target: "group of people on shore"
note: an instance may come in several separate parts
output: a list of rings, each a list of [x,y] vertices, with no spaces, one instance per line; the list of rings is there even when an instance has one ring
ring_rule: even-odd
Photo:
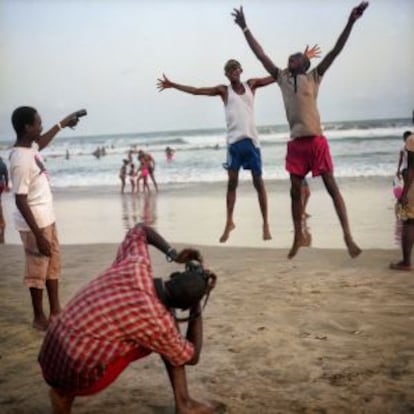
[[[128,158],[124,160],[119,172],[119,177],[121,181],[121,194],[125,193],[125,188],[127,179],[128,177],[131,188],[131,194],[136,194],[140,193],[140,183],[142,180],[142,192],[150,192],[148,181],[148,177],[150,177],[156,191],[158,191],[158,187],[154,173],[156,163],[152,155],[142,150],[137,150],[132,149],[128,151]],[[135,154],[137,158],[138,167],[136,168],[133,158]]]
[[[149,226],[139,224],[129,231],[118,249],[115,260],[107,269],[78,292],[62,310],[59,299],[60,252],[49,180],[39,151],[46,147],[63,128],[75,126],[79,120],[75,112],[67,116],[42,135],[42,120],[37,110],[31,107],[19,107],[12,113],[12,122],[17,138],[10,155],[10,171],[17,209],[15,228],[20,232],[26,261],[24,283],[29,290],[32,302],[34,328],[47,331],[38,358],[44,379],[50,387],[50,399],[54,414],[69,414],[75,397],[95,394],[110,385],[130,363],[155,352],[160,355],[165,365],[174,395],[176,412],[180,414],[212,414],[222,412],[224,406],[217,403],[201,403],[191,398],[188,390],[185,366],[198,364],[203,341],[203,307],[216,284],[217,275],[205,268],[202,255],[198,250],[190,248],[177,252],[162,236]],[[267,207],[267,196],[263,179],[261,155],[253,114],[254,91],[276,82],[281,89],[291,136],[287,149],[286,168],[290,175],[294,241],[287,257],[293,258],[304,244],[302,226],[303,212],[302,189],[306,175],[321,176],[340,220],[346,246],[351,257],[358,256],[362,252],[352,238],[344,202],[335,180],[328,142],[323,135],[316,103],[320,83],[324,74],[345,45],[354,24],[362,15],[368,4],[364,2],[352,10],[345,27],[334,47],[316,67],[309,72],[310,59],[318,55],[318,47],[290,55],[287,69],[282,70],[266,55],[247,25],[242,8],[234,10],[233,16],[254,53],[271,76],[241,82],[242,67],[238,61],[231,59],[225,65],[225,74],[231,84],[205,88],[196,88],[175,83],[164,76],[159,82],[159,89],[173,88],[196,95],[219,96],[225,105],[227,128],[228,159],[226,166],[228,174],[226,223],[220,241],[225,243],[235,226],[233,215],[240,167],[251,170],[253,184],[257,192],[263,221],[262,234],[264,240],[271,239]],[[167,261],[185,265],[184,271],[172,273],[168,279],[154,278],[148,246],[153,246],[166,256]],[[408,190],[414,178],[414,136],[407,140],[408,162],[407,183],[401,200],[409,197]],[[137,151],[141,175],[150,176],[157,190],[154,174],[155,162],[151,156],[142,151]],[[127,176],[134,177],[133,156],[133,152],[124,162],[119,173],[123,192]],[[176,309],[188,310],[186,336],[180,334]],[[50,311],[48,318],[43,308],[44,287],[48,295]],[[413,214],[407,235],[413,245],[414,202]],[[131,182],[132,193],[140,190]]]

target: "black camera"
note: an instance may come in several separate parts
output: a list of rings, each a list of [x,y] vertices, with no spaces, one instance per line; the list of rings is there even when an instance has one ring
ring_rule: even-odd
[[[185,271],[191,273],[202,276],[204,279],[208,279],[208,274],[204,269],[201,263],[197,261],[193,260],[185,263]]]
[[[78,118],[82,117],[87,115],[87,113],[86,109],[82,109],[80,110],[76,112],[75,111],[75,116]]]

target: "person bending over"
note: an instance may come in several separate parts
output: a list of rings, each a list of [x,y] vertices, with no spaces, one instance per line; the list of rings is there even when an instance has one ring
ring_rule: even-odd
[[[205,296],[204,305],[215,284],[217,276],[202,267],[202,256],[197,250],[185,249],[178,253],[153,228],[140,223],[127,233],[118,250],[115,260],[109,268],[90,282],[73,297],[48,329],[38,357],[44,378],[51,388],[49,393],[54,414],[69,414],[75,397],[92,395],[108,387],[130,363],[155,352],[163,359],[174,394],[176,410],[178,414],[211,414],[221,412],[225,407],[217,403],[201,403],[192,399],[188,391],[185,366],[198,364],[202,345],[203,323],[201,301]],[[167,260],[186,264],[186,272],[174,272],[166,282],[159,277],[154,279],[148,245],[154,246],[167,256]],[[174,309],[189,310],[189,319],[186,337],[181,336],[174,314]]]

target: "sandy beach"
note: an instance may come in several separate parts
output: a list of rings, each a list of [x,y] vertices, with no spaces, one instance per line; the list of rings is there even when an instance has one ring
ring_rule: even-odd
[[[331,202],[318,183],[312,181],[308,226],[312,235],[312,248],[302,248],[294,261],[285,259],[292,238],[287,183],[271,183],[268,187],[273,240],[266,243],[260,240],[260,219],[253,189],[246,185],[241,185],[236,212],[237,227],[226,246],[217,242],[224,223],[224,188],[215,186],[192,189],[163,189],[148,207],[139,199],[134,210],[130,197],[106,192],[54,192],[63,256],[61,295],[63,305],[84,284],[110,264],[126,229],[136,221],[147,220],[178,247],[197,245],[202,252],[209,267],[217,273],[219,279],[205,312],[205,339],[201,362],[188,370],[190,391],[194,398],[221,400],[232,414],[339,413],[414,413],[414,279],[412,273],[398,273],[388,269],[389,262],[401,256],[395,241],[395,224],[390,184],[377,179],[343,181],[340,185],[347,203],[355,238],[365,251],[354,261],[346,253]],[[3,299],[0,305],[0,354],[1,358],[0,413],[50,413],[46,384],[42,380],[36,358],[43,335],[30,328],[31,314],[29,295],[22,285],[23,264],[21,247],[13,226],[8,224],[5,244],[0,246],[0,292]],[[108,413],[173,414],[173,399],[165,371],[158,355],[153,355],[129,367],[111,387],[92,398],[83,398],[76,401],[73,412],[81,414]],[[151,248],[155,275],[166,276],[177,267],[166,262],[164,256]],[[9,193],[3,199],[6,220],[10,219],[12,199]]]

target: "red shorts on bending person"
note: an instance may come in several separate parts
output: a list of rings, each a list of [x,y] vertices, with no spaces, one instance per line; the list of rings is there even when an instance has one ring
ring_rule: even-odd
[[[286,170],[290,173],[304,178],[310,171],[313,177],[326,173],[333,172],[333,164],[327,140],[324,136],[310,136],[293,139],[287,143],[287,152],[285,166]]]

